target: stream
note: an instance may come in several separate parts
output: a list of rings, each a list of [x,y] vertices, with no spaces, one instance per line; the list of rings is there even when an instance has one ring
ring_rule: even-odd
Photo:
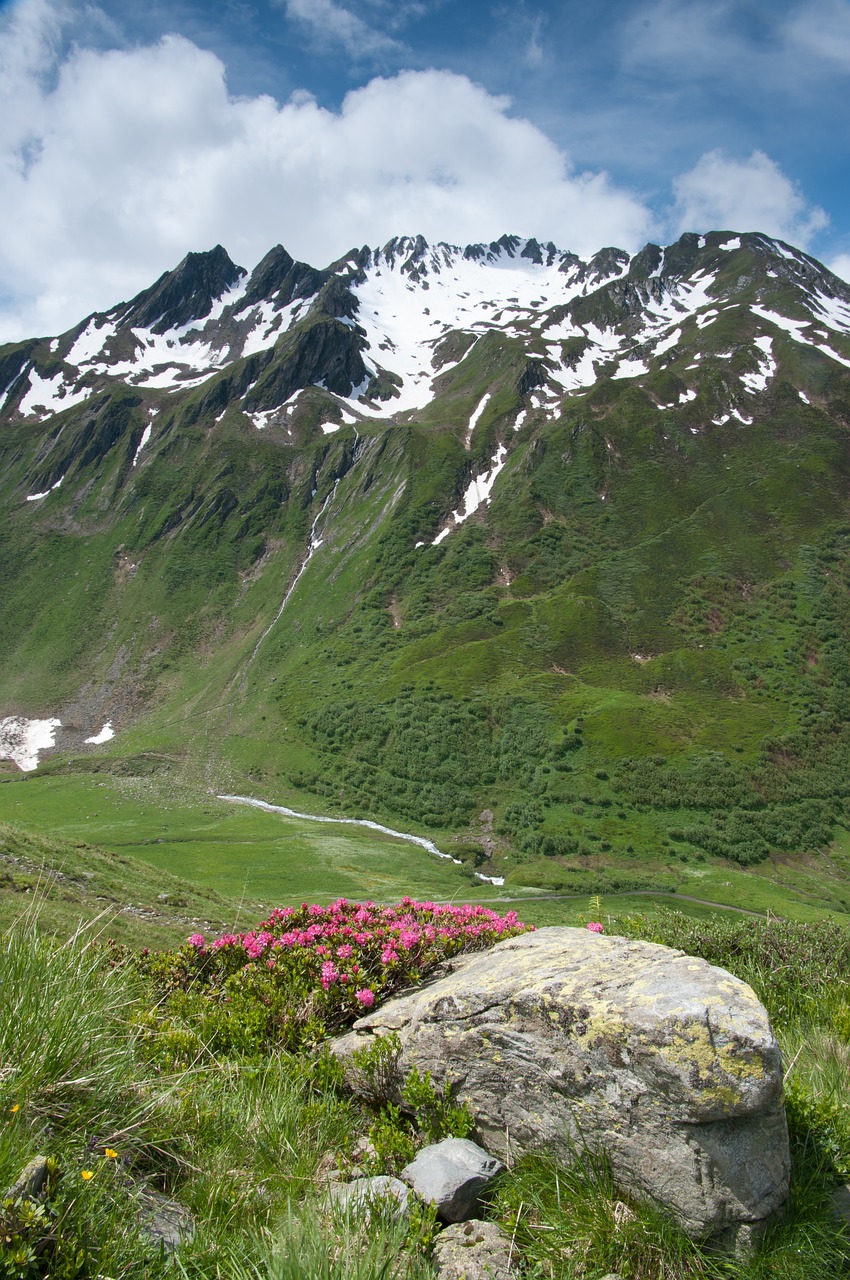
[[[337,478],[331,491],[327,496],[319,511],[312,522],[307,550],[306,554],[294,578],[286,592],[275,616],[259,638],[249,658],[242,675],[242,685],[244,686],[248,671],[256,658],[260,648],[281,617],[301,577],[304,573],[314,554],[324,544],[324,538],[318,535],[317,530],[318,523],[328,507],[336,493],[339,482]]]
[[[328,824],[349,825],[364,827],[417,845],[440,858],[450,861],[457,865],[462,865],[461,861],[442,851],[429,839],[413,834],[398,831],[368,819],[309,814],[293,810],[287,807],[273,804],[251,797],[223,794],[218,794],[217,799],[250,806],[287,817]],[[483,881],[499,886],[504,885],[504,879],[500,877],[490,877],[476,871],[475,876]]]

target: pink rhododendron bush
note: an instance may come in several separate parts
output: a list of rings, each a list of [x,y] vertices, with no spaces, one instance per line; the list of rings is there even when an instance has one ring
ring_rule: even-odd
[[[292,1050],[321,1040],[350,1024],[379,1001],[433,972],[442,961],[461,953],[480,950],[534,927],[522,924],[513,910],[502,916],[481,905],[446,905],[405,899],[393,907],[339,900],[328,906],[312,905],[278,908],[254,929],[210,939],[194,933],[178,951],[143,954],[136,962],[159,996],[156,1028],[169,1039],[172,1058],[191,1060],[197,1053],[262,1051],[274,1045]]]

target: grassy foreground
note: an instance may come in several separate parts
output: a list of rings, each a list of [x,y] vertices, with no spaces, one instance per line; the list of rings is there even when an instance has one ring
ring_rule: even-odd
[[[4,1203],[0,1275],[15,1278],[186,1277],[196,1280],[380,1280],[384,1277],[427,1277],[436,1225],[426,1211],[403,1223],[384,1213],[365,1220],[330,1210],[321,1198],[328,1171],[393,1172],[423,1141],[468,1128],[468,1117],[420,1081],[409,1081],[407,1116],[379,1098],[369,1108],[352,1098],[315,1036],[288,1051],[268,1043],[268,1020],[253,1020],[249,986],[242,985],[241,1035],[222,1039],[213,1007],[223,990],[168,982],[194,948],[137,963],[133,953],[93,946],[87,929],[63,943],[45,935],[33,911],[6,927],[0,948],[0,990],[7,994],[0,1029],[0,1186],[11,1186],[26,1161],[39,1154],[49,1157],[47,1204]],[[830,1215],[830,1194],[850,1173],[850,933],[828,922],[813,925],[751,918],[695,919],[664,911],[611,919],[608,931],[645,937],[703,955],[750,981],[769,1009],[785,1054],[794,1179],[788,1213],[749,1262],[732,1261],[689,1241],[651,1207],[627,1197],[614,1185],[604,1163],[585,1155],[567,1170],[538,1159],[520,1161],[503,1176],[484,1211],[513,1238],[513,1260],[526,1276],[563,1280],[600,1280],[612,1271],[632,1280],[732,1280],[832,1280],[847,1274],[850,1241]],[[179,1224],[177,1251],[168,1253],[151,1229],[164,1212]]]

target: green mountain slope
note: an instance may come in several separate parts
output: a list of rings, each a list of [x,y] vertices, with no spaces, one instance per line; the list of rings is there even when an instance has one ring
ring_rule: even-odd
[[[0,419],[0,716],[58,717],[61,759],[167,752],[188,782],[326,812],[375,817],[432,836],[487,873],[551,887],[639,878],[650,860],[755,863],[772,853],[822,848],[848,816],[850,572],[850,291],[810,258],[764,237],[716,234],[629,257],[610,250],[588,263],[512,237],[460,253],[402,241],[316,272],[276,250],[245,280],[222,251],[195,256],[137,300],[58,339],[0,349],[0,379],[8,388]],[[455,313],[414,350],[428,353],[427,395],[402,339],[451,292]],[[508,281],[496,303],[472,294],[478,268]],[[186,364],[182,366],[142,363],[166,341]],[[117,734],[102,746],[84,744],[109,720]]]

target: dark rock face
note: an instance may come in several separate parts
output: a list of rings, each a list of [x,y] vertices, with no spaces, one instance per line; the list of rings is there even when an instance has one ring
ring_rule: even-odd
[[[275,361],[246,398],[245,407],[250,413],[278,408],[297,390],[322,380],[327,389],[338,395],[347,396],[369,376],[361,354],[361,340],[353,329],[336,320],[327,319],[318,321],[299,333],[294,340],[283,340],[276,352]]]
[[[209,315],[215,302],[245,274],[244,269],[234,264],[222,246],[218,244],[212,251],[198,253],[189,253],[174,270],[163,274],[149,289],[142,292],[130,302],[120,318],[121,327],[150,328],[154,333],[161,334]]]
[[[315,295],[329,277],[329,273],[320,271],[304,263],[295,261],[282,246],[277,245],[264,257],[251,274],[250,280],[238,307],[238,312],[243,312],[248,308],[266,300],[273,300],[282,308],[298,298],[306,299]]]
[[[765,1011],[747,984],[702,961],[664,947],[567,928],[548,928],[502,943],[485,954],[461,958],[452,974],[365,1017],[334,1047],[343,1064],[365,1036],[394,1032],[400,1037],[399,1077],[412,1067],[430,1072],[438,1089],[447,1083],[472,1111],[482,1143],[499,1156],[548,1149],[572,1159],[582,1147],[605,1150],[621,1184],[662,1204],[694,1236],[722,1238],[727,1245],[760,1224],[787,1199],[790,1161],[782,1094],[781,1058]]]

